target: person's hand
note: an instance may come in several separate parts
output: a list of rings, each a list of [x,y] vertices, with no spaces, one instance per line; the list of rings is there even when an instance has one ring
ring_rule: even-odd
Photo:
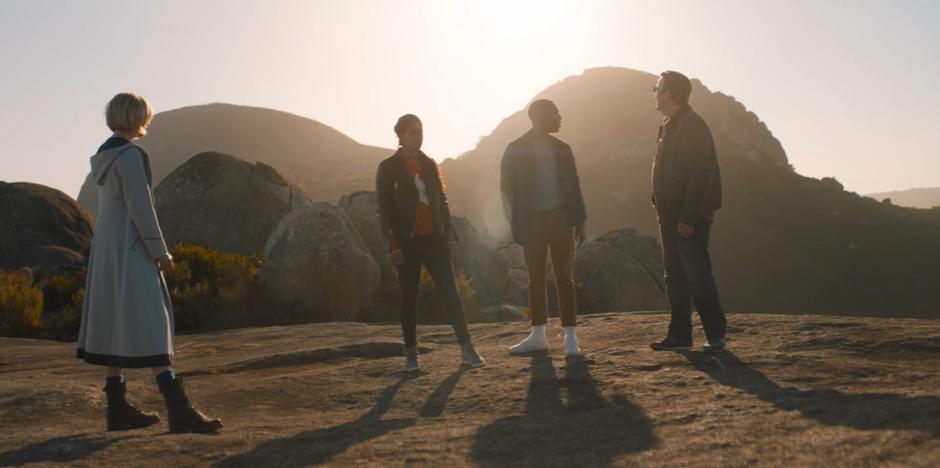
[[[171,255],[168,253],[163,256],[157,259],[156,260],[157,267],[161,271],[167,271],[172,269],[175,267],[175,263]]]
[[[450,255],[452,259],[456,259],[458,254],[458,242],[456,241],[449,241],[448,244]]]
[[[578,246],[580,246],[585,242],[586,238],[586,229],[584,223],[578,223],[575,228],[575,238]]]
[[[393,266],[402,266],[405,262],[404,256],[400,250],[395,250],[389,254],[389,259]]]
[[[694,226],[686,224],[679,222],[678,227],[678,233],[680,237],[684,238],[688,238],[694,235],[695,231]]]

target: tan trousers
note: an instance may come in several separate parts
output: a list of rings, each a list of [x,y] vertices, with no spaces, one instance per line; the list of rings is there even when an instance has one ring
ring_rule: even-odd
[[[574,227],[567,218],[567,214],[564,208],[531,214],[526,225],[523,244],[525,261],[528,269],[529,279],[528,292],[532,326],[545,325],[548,317],[547,305],[546,266],[547,255],[550,251],[556,282],[556,290],[562,326],[576,326],[576,300],[573,273],[573,265],[575,249]]]

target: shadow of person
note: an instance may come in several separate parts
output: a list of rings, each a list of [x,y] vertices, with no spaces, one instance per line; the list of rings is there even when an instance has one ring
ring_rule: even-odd
[[[5,452],[0,454],[0,466],[11,466],[27,464],[48,462],[55,463],[66,463],[75,462],[88,457],[97,451],[105,448],[116,442],[137,437],[130,435],[111,437],[100,434],[82,434],[70,436],[56,437],[42,442]]]
[[[419,413],[421,417],[425,418],[440,417],[443,413],[447,400],[455,388],[459,380],[468,369],[465,367],[461,367],[438,385],[438,386],[429,396]]]
[[[551,357],[544,353],[531,355],[531,376],[523,415],[506,416],[478,430],[470,454],[474,461],[484,464],[539,466],[551,465],[583,466],[610,465],[617,456],[639,452],[657,447],[659,443],[653,431],[652,422],[639,407],[620,394],[608,400],[602,396],[590,372],[592,362],[583,358],[566,358],[564,379],[558,379]],[[567,405],[563,404],[562,389],[567,393]]]
[[[865,393],[851,394],[832,389],[817,389],[805,390],[781,387],[761,372],[751,367],[730,351],[717,355],[709,355],[687,352],[683,353],[693,366],[721,384],[742,390],[785,411],[799,411],[803,416],[817,421],[824,425],[849,427],[862,430],[914,430],[930,433],[935,438],[940,437],[940,398],[933,396],[921,396],[911,397],[890,393]]]
[[[415,378],[415,374],[404,374],[399,380],[381,392],[375,405],[364,415],[353,421],[332,427],[299,433],[290,437],[262,442],[249,452],[220,460],[215,466],[305,466],[325,462],[356,444],[379,437],[392,431],[412,426],[416,423],[415,418],[381,419],[388,410],[399,388],[406,382]]]

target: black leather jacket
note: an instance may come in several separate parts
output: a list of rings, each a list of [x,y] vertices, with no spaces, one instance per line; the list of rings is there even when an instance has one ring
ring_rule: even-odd
[[[656,208],[660,224],[669,225],[680,221],[689,225],[694,225],[702,219],[711,219],[722,204],[722,190],[720,172],[714,143],[710,130],[702,118],[688,107],[684,107],[660,127],[657,152],[652,170],[653,203]]]
[[[400,150],[380,163],[376,175],[377,216],[380,229],[386,241],[408,239],[414,235],[419,199],[419,194],[413,177],[404,164],[404,158]],[[451,217],[445,191],[436,162],[420,151],[418,157],[421,164],[420,176],[425,183],[429,205],[434,221],[437,233],[452,240],[457,240],[451,224]]]

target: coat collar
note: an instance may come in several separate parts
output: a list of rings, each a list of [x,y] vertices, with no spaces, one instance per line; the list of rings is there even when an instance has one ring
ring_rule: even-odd
[[[685,115],[692,111],[691,107],[687,104],[678,109],[672,116],[668,116],[664,118],[662,123],[659,127],[658,132],[658,140],[662,139],[666,131],[670,130],[678,124]]]
[[[394,154],[393,154],[392,158],[399,166],[404,167],[405,159],[402,148],[398,148]],[[431,158],[420,150],[418,150],[418,160],[422,162],[422,166],[427,165]]]
[[[561,140],[554,136],[550,134],[541,135],[537,134],[534,130],[531,129],[525,133],[522,138],[529,143],[533,143],[535,139],[544,138],[551,142],[553,146],[557,148],[560,144]]]

